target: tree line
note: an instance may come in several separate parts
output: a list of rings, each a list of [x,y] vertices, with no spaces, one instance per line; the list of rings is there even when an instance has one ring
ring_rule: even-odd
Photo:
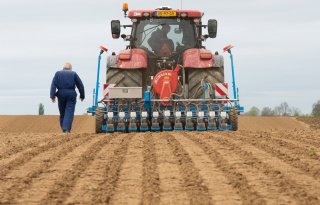
[[[251,107],[248,111],[244,113],[244,115],[251,116],[307,116],[312,115],[310,116],[320,117],[320,100],[313,104],[311,114],[303,114],[299,108],[291,106],[286,102],[282,102],[280,105],[273,108],[266,106],[268,107],[263,107],[261,110],[257,107],[255,106]]]

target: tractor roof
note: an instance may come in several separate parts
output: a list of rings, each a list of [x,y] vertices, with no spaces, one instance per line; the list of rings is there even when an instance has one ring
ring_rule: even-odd
[[[153,10],[130,10],[128,16],[130,18],[149,17],[165,18],[170,17],[181,17],[186,18],[184,17],[195,18],[201,18],[202,16],[202,12],[197,10],[172,10],[171,8],[167,7],[163,7]]]

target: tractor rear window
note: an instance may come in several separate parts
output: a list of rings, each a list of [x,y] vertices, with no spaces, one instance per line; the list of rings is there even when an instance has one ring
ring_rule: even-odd
[[[196,46],[196,42],[194,25],[191,20],[182,20],[178,21],[177,19],[153,19],[152,21],[148,20],[142,20],[138,23],[134,34],[136,38],[135,47],[146,49],[152,52],[156,53],[158,48],[162,46],[156,44],[162,44],[167,41],[173,52],[179,52],[189,48],[192,48]]]

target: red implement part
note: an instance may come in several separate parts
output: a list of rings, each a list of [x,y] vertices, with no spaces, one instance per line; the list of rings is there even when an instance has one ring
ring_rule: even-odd
[[[152,85],[155,91],[160,97],[161,100],[163,100],[161,103],[166,106],[170,105],[170,102],[168,101],[171,97],[172,93],[175,93],[177,89],[178,85],[178,74],[181,68],[178,64],[177,67],[173,70],[163,70],[156,74],[157,75],[153,78]]]
[[[232,48],[234,47],[231,45],[229,45],[223,48],[224,53],[225,52],[231,49]]]
[[[104,51],[105,52],[109,51],[108,50],[108,49],[101,45],[100,44],[99,49]]]

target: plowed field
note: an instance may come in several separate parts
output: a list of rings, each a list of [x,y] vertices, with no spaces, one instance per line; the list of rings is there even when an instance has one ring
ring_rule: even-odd
[[[93,134],[94,123],[93,118],[86,116],[77,117],[71,134],[59,134],[58,120],[57,116],[0,116],[0,204],[233,204],[320,204],[320,133],[316,126],[311,127],[293,118],[256,118],[244,117],[240,118],[240,131],[234,132],[178,132],[114,134]]]

